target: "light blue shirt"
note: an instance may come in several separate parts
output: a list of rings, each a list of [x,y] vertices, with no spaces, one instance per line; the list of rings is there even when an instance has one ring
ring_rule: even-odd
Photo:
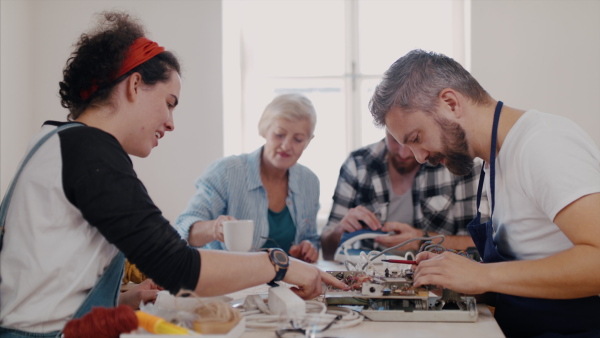
[[[262,147],[249,154],[235,155],[218,160],[211,164],[195,183],[197,190],[184,211],[176,220],[175,227],[183,239],[188,239],[190,227],[197,221],[206,221],[215,219],[221,215],[228,215],[240,219],[249,219],[254,221],[255,225],[253,240],[253,248],[260,248],[264,245],[269,234],[267,194],[262,182],[260,174],[260,168]],[[316,175],[308,168],[298,163],[288,169],[288,195],[285,201],[296,226],[295,245],[306,239],[310,241],[318,250],[320,237],[317,232],[317,213],[319,209],[319,181]],[[214,241],[207,244],[202,248],[211,249],[225,249],[223,242]]]

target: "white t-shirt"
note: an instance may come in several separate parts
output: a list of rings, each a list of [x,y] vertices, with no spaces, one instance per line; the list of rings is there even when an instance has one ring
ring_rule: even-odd
[[[63,166],[60,138],[56,135],[46,141],[24,169],[21,178],[17,183],[7,217],[7,228],[0,260],[1,266],[0,270],[2,281],[0,285],[1,305],[0,317],[3,326],[13,327],[32,332],[47,332],[61,329],[68,319],[83,301],[90,290],[118,251],[115,247],[106,241],[96,228],[90,227],[77,208],[70,203],[64,193],[62,172]],[[55,128],[54,126],[44,126],[41,133],[31,142],[30,147],[44,134]]]
[[[61,131],[49,138],[39,149],[25,167],[15,187],[6,218],[2,250],[0,254],[0,326],[32,332],[49,332],[61,329],[79,307],[119,250],[144,273],[173,294],[182,289],[193,289],[197,284],[200,268],[200,256],[197,250],[188,246],[181,238],[153,203],[134,171],[129,156],[113,136],[96,128],[82,126]],[[49,121],[43,127],[30,146],[51,130],[62,124]]]
[[[414,205],[412,195],[412,189],[408,189],[403,195],[398,195],[393,191],[391,180],[388,175],[386,180],[389,188],[389,203],[387,217],[386,221],[391,222],[398,222],[405,223],[411,225],[414,223]]]
[[[496,160],[495,199],[496,204],[493,215],[493,224],[495,231],[494,240],[501,254],[510,259],[525,260],[543,258],[573,247],[571,242],[553,221],[557,214],[565,207],[583,196],[600,192],[600,151],[591,138],[575,123],[562,117],[531,110],[525,113],[510,130],[506,137]],[[488,200],[491,206],[489,179],[489,169],[486,165],[485,185],[488,192]]]

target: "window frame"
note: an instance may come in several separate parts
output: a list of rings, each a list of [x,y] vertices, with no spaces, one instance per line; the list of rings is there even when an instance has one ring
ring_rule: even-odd
[[[224,103],[223,121],[224,128],[223,132],[224,156],[233,155],[250,152],[254,150],[244,148],[245,131],[244,96],[244,74],[242,66],[241,34],[240,13],[235,6],[245,0],[223,0],[223,91]],[[366,145],[363,141],[363,114],[368,102],[362,102],[360,87],[367,81],[376,80],[381,78],[383,74],[363,74],[360,69],[359,12],[359,0],[343,0],[345,10],[344,14],[345,30],[345,47],[344,74],[340,76],[272,77],[272,79],[291,80],[338,78],[344,82],[343,91],[345,106],[345,147],[343,151],[346,156],[352,151]],[[452,0],[452,13],[453,21],[458,23],[453,25],[453,52],[454,58],[470,70],[470,22],[471,0]],[[320,222],[325,222],[331,209],[331,196],[335,193],[321,190],[321,208],[319,212]],[[343,164],[339,162],[338,169]]]

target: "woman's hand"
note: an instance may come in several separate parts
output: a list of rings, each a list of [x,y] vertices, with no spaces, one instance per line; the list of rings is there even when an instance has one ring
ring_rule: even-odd
[[[216,219],[211,221],[211,225],[212,233],[214,237],[215,240],[222,242],[224,242],[223,226],[223,222],[226,221],[236,220],[234,217],[226,215],[221,215]]]
[[[163,290],[163,288],[154,283],[151,279],[147,279],[140,283],[141,284],[136,284],[128,290],[120,294],[118,303],[121,305],[129,305],[132,309],[137,310],[139,309],[141,303],[155,302],[157,295],[159,291]]]
[[[317,262],[318,258],[318,252],[314,245],[308,240],[305,240],[300,243],[296,245],[292,245],[290,248],[289,253],[291,256],[309,263]]]
[[[312,265],[290,257],[290,265],[283,281],[297,286],[290,289],[303,299],[312,299],[319,296],[323,293],[323,283],[330,285],[343,290],[347,289],[347,285],[332,275],[323,271]]]
[[[233,216],[221,215],[217,219],[205,221],[199,221],[193,224],[190,229],[188,241],[191,246],[197,247],[201,247],[211,242],[216,240],[224,243],[223,226],[223,221],[236,220]]]

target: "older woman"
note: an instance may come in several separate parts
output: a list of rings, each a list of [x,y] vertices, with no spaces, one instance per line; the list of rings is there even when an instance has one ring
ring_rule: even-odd
[[[316,121],[316,113],[310,100],[299,94],[285,94],[276,97],[266,107],[258,124],[259,134],[267,140],[264,145],[252,153],[223,158],[210,165],[196,182],[196,192],[190,201],[186,209],[177,219],[176,226],[182,237],[187,239],[190,245],[212,249],[224,249],[222,221],[234,219],[249,219],[255,222],[253,245],[254,249],[276,247],[280,247],[293,256],[308,262],[317,261],[319,237],[317,233],[316,218],[319,207],[319,180],[313,172],[297,162],[313,137]]]

